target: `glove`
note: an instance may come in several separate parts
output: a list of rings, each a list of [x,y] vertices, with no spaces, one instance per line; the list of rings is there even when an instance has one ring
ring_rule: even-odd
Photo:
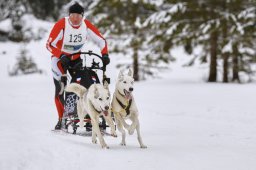
[[[62,54],[60,58],[61,64],[63,65],[64,69],[67,69],[70,63],[71,59],[64,54]]]
[[[109,64],[110,63],[110,59],[108,54],[103,54],[102,57],[103,65],[105,65],[105,66]]]

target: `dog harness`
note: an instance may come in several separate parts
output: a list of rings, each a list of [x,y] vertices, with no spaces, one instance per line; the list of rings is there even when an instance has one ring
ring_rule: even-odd
[[[98,111],[94,106],[90,100],[89,101],[89,102],[93,109],[99,114],[102,112],[100,111]]]
[[[89,103],[98,114],[101,114],[103,112],[103,113],[106,117],[108,115],[108,111],[107,114],[105,111],[98,111],[94,106],[91,101],[90,99],[89,102]]]
[[[130,107],[132,103],[132,99],[128,100],[127,104],[125,106],[116,96],[116,99],[119,104],[123,109],[124,110],[126,111],[127,115],[126,115],[127,117],[130,113]]]

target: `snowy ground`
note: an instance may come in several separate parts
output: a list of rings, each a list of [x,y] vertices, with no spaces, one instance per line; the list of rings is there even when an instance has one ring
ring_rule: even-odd
[[[165,73],[162,79],[136,83],[134,93],[140,112],[141,130],[144,143],[149,147],[145,149],[140,149],[135,135],[127,137],[127,147],[119,146],[121,139],[119,131],[118,138],[104,137],[111,149],[101,149],[99,145],[91,144],[91,137],[69,136],[54,134],[50,131],[56,123],[57,115],[53,99],[54,88],[50,71],[50,57],[45,48],[45,40],[29,45],[31,55],[36,56],[35,60],[40,63],[39,66],[45,70],[45,74],[28,76],[8,77],[7,72],[7,66],[13,64],[19,48],[18,44],[0,43],[0,52],[6,51],[6,54],[2,54],[2,64],[0,70],[0,95],[1,93],[0,104],[2,119],[0,126],[0,170],[50,170],[99,169],[109,170],[121,169],[133,170],[137,169],[190,170],[256,170],[256,143],[255,84],[238,85],[234,84],[208,84],[201,81],[205,76],[205,72],[199,69],[191,68],[181,69],[179,64],[171,66],[172,70]],[[115,60],[113,55],[109,73],[113,83],[118,72],[115,68]],[[113,93],[114,82],[111,87]]]

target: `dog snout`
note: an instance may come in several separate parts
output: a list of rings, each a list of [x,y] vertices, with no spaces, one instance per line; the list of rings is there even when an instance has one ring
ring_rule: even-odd
[[[109,106],[105,106],[105,110],[109,110]]]
[[[133,90],[132,86],[131,88],[130,86],[129,91],[132,92]]]

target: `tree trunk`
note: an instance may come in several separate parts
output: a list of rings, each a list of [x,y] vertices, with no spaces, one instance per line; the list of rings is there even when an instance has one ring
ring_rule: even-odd
[[[232,60],[233,64],[233,76],[232,81],[234,82],[236,81],[240,83],[239,71],[238,54],[239,56],[238,51],[237,45],[238,46],[236,42],[233,46],[233,56]]]
[[[139,73],[138,57],[138,51],[136,47],[134,48],[133,63],[134,78],[135,81],[139,81],[140,80]]]
[[[229,82],[228,75],[229,64],[228,61],[229,57],[229,53],[228,52],[224,52],[223,57],[223,83],[227,83]],[[224,45],[227,45],[228,41],[227,40],[227,22],[226,18],[224,18],[222,26],[223,28],[223,41]],[[228,2],[224,1],[223,2],[223,7],[226,13],[227,11],[227,6],[226,6],[227,4],[226,3]]]
[[[229,82],[228,77],[228,70],[229,66],[228,61],[229,57],[229,53],[224,53],[223,56],[223,81],[224,83],[228,83]]]
[[[210,70],[209,75],[208,82],[216,82],[217,80],[217,38],[218,34],[217,36],[217,31],[213,31],[211,34],[210,39]]]
[[[133,38],[132,42],[132,46],[134,51],[133,58],[133,63],[134,79],[135,81],[139,81],[140,80],[139,71],[140,71],[139,68],[138,54],[138,50],[139,44],[137,38]],[[139,8],[138,10],[138,5],[135,5],[134,3],[130,4],[133,6],[132,10],[133,12],[132,17],[132,21],[136,22],[137,15]],[[138,34],[138,30],[136,26],[134,26],[133,29],[133,33],[134,37],[138,37],[139,36]],[[127,1],[130,3],[132,2]]]

